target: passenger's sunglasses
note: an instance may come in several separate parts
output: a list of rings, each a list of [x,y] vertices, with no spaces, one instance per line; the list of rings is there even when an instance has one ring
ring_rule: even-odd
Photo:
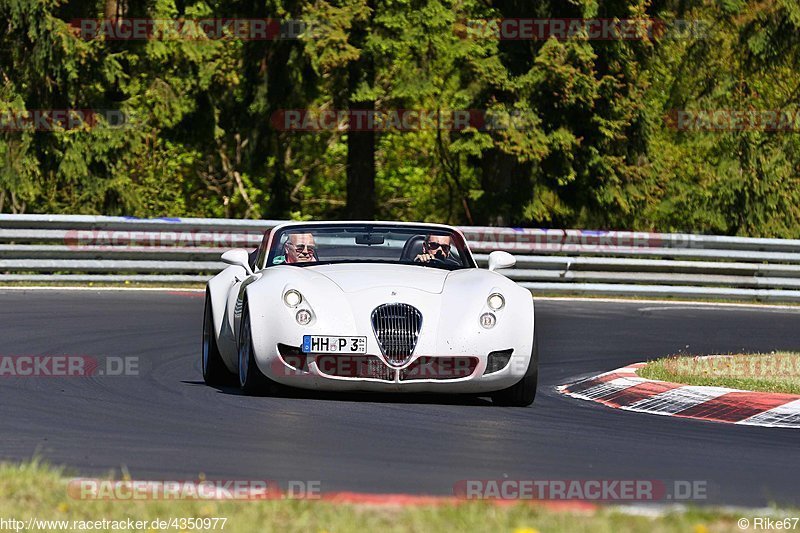
[[[313,254],[315,251],[315,246],[303,244],[296,244],[298,245],[294,245],[295,251],[298,253],[302,253],[305,251],[310,254]],[[288,245],[292,246],[291,244]]]
[[[451,247],[452,246],[448,244],[444,244],[436,242],[427,242],[427,248],[430,250],[437,250],[440,246],[445,254],[449,254]]]

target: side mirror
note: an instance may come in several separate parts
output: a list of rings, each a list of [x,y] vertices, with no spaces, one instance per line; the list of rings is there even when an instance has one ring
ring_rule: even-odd
[[[224,263],[244,268],[248,275],[252,275],[253,271],[249,264],[249,253],[243,249],[233,249],[222,253],[221,259]]]
[[[488,263],[488,269],[491,271],[511,267],[515,265],[516,261],[515,257],[509,253],[504,251],[494,251],[489,254]]]

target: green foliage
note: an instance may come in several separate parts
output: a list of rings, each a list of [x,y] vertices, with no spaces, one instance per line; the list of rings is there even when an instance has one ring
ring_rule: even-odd
[[[0,13],[7,29],[0,37],[0,117],[23,116],[32,110],[63,109],[119,110],[129,118],[125,127],[91,125],[48,131],[0,129],[0,212],[106,213],[139,216],[193,216],[318,219],[346,217],[347,130],[285,132],[272,121],[274,113],[289,109],[342,110],[351,102],[374,101],[379,110],[419,110],[446,115],[458,109],[507,118],[504,128],[432,129],[378,132],[375,151],[378,218],[478,224],[678,231],[800,238],[800,136],[795,132],[742,129],[674,128],[675,110],[797,113],[800,85],[800,6],[796,1],[616,0],[267,0],[255,3],[238,0],[142,0],[138,1],[0,0]],[[258,40],[193,38],[134,41],[80,38],[68,25],[73,18],[107,18],[110,6],[121,16],[158,19],[243,18],[301,19],[309,24],[301,39]],[[565,39],[505,41],[465,33],[465,20],[517,18],[660,19],[669,31],[633,40],[592,40],[580,35]],[[675,33],[680,20],[692,23],[693,32]]]

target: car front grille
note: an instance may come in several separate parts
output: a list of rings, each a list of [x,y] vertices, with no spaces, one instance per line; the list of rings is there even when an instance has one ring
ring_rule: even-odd
[[[409,360],[412,355],[418,339],[422,321],[422,316],[419,310],[410,305],[401,303],[383,304],[374,309],[371,316],[372,326],[383,354],[388,362],[395,366],[401,366]]]

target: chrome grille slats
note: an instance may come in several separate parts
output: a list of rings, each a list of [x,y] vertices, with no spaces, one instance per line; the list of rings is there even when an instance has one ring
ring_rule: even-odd
[[[409,315],[406,315],[404,319],[405,324],[404,331],[404,340],[405,344],[411,343],[411,339],[410,332],[416,330],[413,323],[413,314]]]
[[[420,311],[411,305],[402,303],[392,303],[379,306],[374,309],[371,316],[372,326],[383,354],[389,363],[395,366],[400,366],[407,362],[413,354],[419,335],[422,319]]]

